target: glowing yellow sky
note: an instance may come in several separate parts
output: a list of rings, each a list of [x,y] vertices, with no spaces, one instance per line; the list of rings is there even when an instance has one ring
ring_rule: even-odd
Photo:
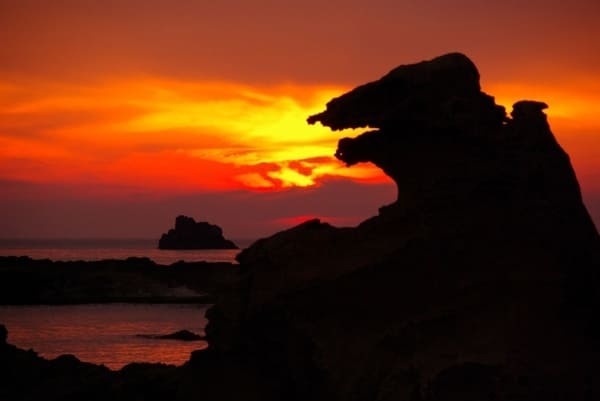
[[[308,126],[305,121],[307,116],[320,110],[329,99],[344,92],[347,88],[287,86],[260,88],[225,82],[182,82],[153,79],[99,83],[93,86],[64,86],[48,84],[6,84],[0,87],[0,172],[1,178],[34,181],[78,181],[92,178],[104,182],[139,184],[167,189],[207,189],[250,188],[259,189],[314,185],[322,178],[340,176],[369,181],[385,180],[377,169],[369,166],[347,169],[332,157],[338,138],[328,128]]]
[[[344,135],[355,136],[360,132],[334,133],[321,125],[309,126],[305,121],[307,116],[323,109],[327,101],[349,89],[331,86],[286,85],[270,87],[256,87],[228,82],[188,82],[145,78],[76,86],[45,83],[5,83],[0,86],[0,179],[39,182],[82,182],[93,180],[103,183],[141,185],[171,190],[268,189],[317,185],[320,180],[333,177],[343,177],[380,183],[386,179],[378,169],[366,164],[348,169],[332,157],[338,139]],[[483,89],[495,95],[498,103],[508,107],[520,98],[542,99],[550,105],[548,113],[561,142],[565,143],[584,176],[598,169],[598,138],[586,136],[586,132],[600,128],[597,112],[600,108],[600,97],[597,82],[583,86],[547,87],[508,83],[487,84]]]

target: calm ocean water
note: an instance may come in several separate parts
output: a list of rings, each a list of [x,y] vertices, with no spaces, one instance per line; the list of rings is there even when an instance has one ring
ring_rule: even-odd
[[[193,304],[102,304],[97,305],[41,306],[0,306],[0,322],[8,328],[8,342],[24,349],[32,349],[42,356],[48,358],[54,358],[63,354],[72,354],[82,361],[103,364],[112,369],[119,369],[130,362],[159,362],[180,365],[187,361],[192,351],[205,348],[207,344],[203,341],[186,342],[173,340],[162,340],[143,338],[136,335],[162,335],[185,329],[202,335],[207,322],[204,315],[208,306]]]
[[[159,340],[136,337],[137,334],[162,335],[185,329],[202,334],[207,321],[203,316],[208,306],[193,304],[102,304],[95,305],[39,306],[0,306],[0,323],[8,327],[10,343],[24,349],[33,349],[44,357],[53,358],[63,354],[72,354],[83,361],[106,365],[112,369],[119,369],[130,362],[159,362],[179,365],[188,360],[191,351],[206,347],[206,342],[183,342],[172,340]],[[158,250],[156,240],[108,239],[66,239],[14,240],[0,239],[0,256],[28,256],[33,258],[69,261],[80,260],[125,259],[129,257],[147,257],[160,264],[169,264],[181,261],[234,262],[239,250]],[[253,240],[233,241],[242,248],[249,246]]]
[[[181,260],[189,262],[199,261],[216,262],[235,262],[235,257],[240,250],[157,250],[157,241],[153,239],[0,239],[0,256],[27,256],[37,259],[46,259],[67,261],[80,260],[125,259],[129,257],[147,257],[160,264],[171,264]],[[254,240],[233,240],[241,249],[249,246]]]

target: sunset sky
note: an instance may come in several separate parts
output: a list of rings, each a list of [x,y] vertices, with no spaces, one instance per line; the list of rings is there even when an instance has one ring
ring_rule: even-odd
[[[466,53],[480,69],[482,88],[508,109],[517,99],[537,99],[549,104],[548,114],[553,132],[568,153],[578,175],[586,204],[600,226],[600,1],[578,1],[483,1],[479,0],[385,1],[176,1],[0,0],[0,238],[91,237],[153,238],[169,228],[179,213],[221,225],[229,238],[257,238],[312,217],[320,217],[336,225],[353,225],[376,213],[379,206],[394,201],[397,190],[377,168],[365,164],[347,168],[333,158],[338,138],[358,133],[334,133],[323,127],[306,125],[306,116],[324,109],[326,101],[358,85],[377,79],[399,64],[416,62],[454,51]]]

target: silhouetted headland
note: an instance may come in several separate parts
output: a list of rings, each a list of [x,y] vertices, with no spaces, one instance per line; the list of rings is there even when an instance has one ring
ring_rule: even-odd
[[[350,166],[360,162],[374,162],[398,184],[398,200],[355,228],[339,228],[314,220],[258,241],[238,255],[239,266],[219,293],[217,303],[208,313],[208,350],[194,352],[189,362],[181,368],[137,364],[107,376],[91,370],[86,380],[79,375],[69,394],[35,372],[50,362],[22,356],[13,350],[0,360],[18,379],[31,374],[25,388],[3,375],[1,388],[31,397],[45,389],[46,400],[93,394],[98,399],[160,399],[185,400],[199,397],[214,400],[409,400],[413,401],[472,400],[593,400],[600,396],[600,276],[600,237],[583,203],[577,180],[568,157],[554,138],[547,122],[544,103],[533,101],[516,102],[510,115],[480,88],[477,68],[466,56],[454,53],[416,64],[399,66],[381,79],[359,87],[329,102],[325,111],[309,118],[309,123],[321,123],[334,129],[369,127],[369,132],[339,141],[336,156]],[[64,380],[68,368],[53,373]]]
[[[138,303],[210,303],[215,293],[238,272],[235,264],[222,262],[211,263],[205,262],[178,262],[167,266],[158,264],[147,258],[131,257],[125,260],[71,261],[52,261],[47,259],[37,260],[26,257],[14,257],[0,257],[0,305],[119,303],[119,302]]]
[[[211,224],[207,222],[197,222],[191,217],[181,215],[176,217],[175,228],[162,235],[158,245],[159,249],[238,249],[238,247],[231,241],[224,238],[222,230],[219,226]]]

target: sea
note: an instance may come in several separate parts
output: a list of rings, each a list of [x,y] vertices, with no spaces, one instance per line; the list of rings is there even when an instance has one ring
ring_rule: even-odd
[[[56,261],[76,261],[80,260],[87,261],[109,259],[125,259],[129,257],[147,257],[159,264],[171,264],[179,261],[194,262],[198,261],[217,262],[230,262],[235,263],[235,257],[240,251],[239,249],[209,250],[159,250],[157,239],[104,239],[0,239],[0,256],[28,256],[35,259],[50,259]],[[241,248],[247,247],[255,240],[249,239],[232,240]]]
[[[40,356],[51,359],[67,353],[73,355],[82,361],[106,366],[116,371],[129,363],[138,362],[166,363],[180,366],[188,360],[192,351],[203,349],[208,345],[205,341],[183,341],[147,338],[153,336],[170,334],[180,330],[187,330],[202,335],[207,322],[204,315],[209,305],[187,304],[91,304],[89,305],[72,305],[0,306],[0,322],[8,328],[8,343],[15,345],[22,349],[36,351]]]
[[[203,341],[186,342],[175,340],[154,339],[149,337],[168,334],[181,330],[186,330],[203,335],[206,324],[205,313],[210,305],[190,304],[135,304],[114,303],[110,304],[70,305],[40,305],[22,306],[0,305],[0,323],[8,328],[8,342],[26,350],[31,349],[46,358],[54,358],[63,354],[70,354],[85,362],[104,365],[115,371],[130,363],[137,362],[162,363],[180,365],[188,360],[192,351],[205,348],[207,344]],[[87,261],[109,259],[125,259],[129,257],[147,257],[159,264],[167,265],[180,261],[234,262],[239,250],[158,250],[156,240],[143,239],[0,239],[0,256],[28,256],[35,259],[46,259],[66,261]],[[233,240],[241,248],[249,246],[254,240]]]

